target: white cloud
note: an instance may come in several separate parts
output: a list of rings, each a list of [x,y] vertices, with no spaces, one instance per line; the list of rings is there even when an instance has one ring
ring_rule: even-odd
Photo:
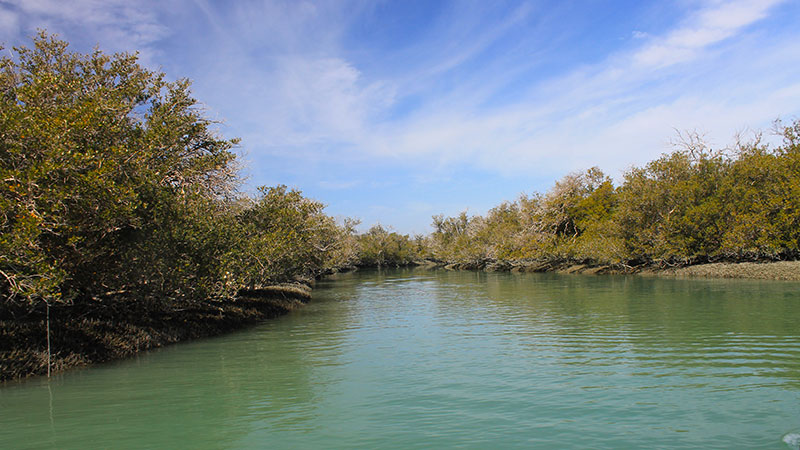
[[[16,34],[18,30],[18,16],[11,11],[0,8],[0,30],[3,30],[2,34],[0,34],[0,40],[4,37],[11,36]]]
[[[525,5],[486,24],[484,12],[463,8],[447,16],[447,27],[390,55],[369,54],[369,42],[359,48],[367,57],[344,47],[344,37],[371,2],[236,2],[222,6],[202,0],[188,0],[170,9],[183,20],[197,20],[206,34],[188,46],[194,70],[176,74],[194,77],[197,94],[236,129],[255,160],[268,153],[307,162],[324,158],[364,158],[418,166],[423,174],[448,165],[462,165],[507,173],[557,173],[597,164],[611,171],[648,160],[664,150],[673,128],[703,128],[728,136],[736,128],[759,125],[779,115],[796,112],[800,99],[795,82],[800,69],[778,61],[796,61],[800,56],[797,41],[759,43],[747,41],[747,31],[767,16],[780,1],[710,1],[664,33],[630,31],[632,49],[608,53],[600,63],[571,67],[543,82],[540,74],[523,79],[541,57],[539,46],[553,45],[549,34],[526,28],[525,20],[534,15]],[[164,19],[165,7],[154,1],[98,0],[29,0],[6,7],[0,2],[0,21],[26,29],[45,23],[97,41],[107,50],[140,49],[153,61],[164,61],[157,44],[172,33]],[[523,41],[494,51],[494,46],[515,30]],[[367,58],[376,58],[386,69],[369,72]],[[332,189],[346,185],[332,177],[318,185]],[[487,107],[498,93],[513,88],[514,94]],[[414,104],[395,116],[391,110],[410,98]],[[478,60],[488,49],[492,57]]]
[[[760,42],[744,33],[747,27],[766,17],[775,1],[753,2],[715,2],[689,17],[681,25],[659,37],[647,37],[639,47],[626,52],[610,54],[602,63],[578,69],[544,83],[534,83],[532,89],[520,92],[516,101],[490,109],[482,106],[483,96],[474,94],[469,83],[448,93],[458,103],[436,102],[424,105],[405,120],[382,124],[371,136],[362,136],[361,149],[424,167],[437,167],[460,164],[511,174],[531,172],[563,174],[567,171],[598,165],[610,172],[618,172],[633,163],[641,164],[668,150],[673,129],[708,129],[718,145],[725,145],[736,131],[749,127],[763,127],[779,115],[796,113],[800,99],[795,80],[800,69],[784,62],[800,59],[800,47],[795,40]],[[490,77],[483,77],[486,91],[499,90],[502,82]]]
[[[728,2],[714,3],[689,19],[687,24],[671,32],[664,37],[653,38],[646,46],[634,55],[634,61],[642,66],[663,67],[687,61],[697,56],[702,49],[722,41],[733,36],[743,28],[767,16],[768,10],[784,0],[737,0]]]
[[[4,30],[0,38],[9,40],[21,38],[17,35],[21,30],[27,37],[33,34],[37,28],[43,28],[52,33],[56,33],[71,42],[90,39],[95,42],[82,42],[88,45],[100,44],[102,49],[109,52],[128,51],[139,51],[143,62],[151,65],[154,54],[154,43],[169,34],[169,28],[160,22],[156,13],[159,9],[157,2],[149,1],[132,2],[125,0],[76,0],[67,2],[59,0],[12,0],[4,4],[0,4],[0,19],[4,15],[17,23],[17,29],[0,28]]]
[[[309,59],[301,58],[283,58],[279,61],[275,90],[275,95],[282,97],[282,103],[289,114],[287,118],[294,132],[295,138],[310,141],[328,140],[337,141],[349,141],[354,136],[362,135],[369,116],[390,104],[393,96],[391,90],[379,83],[365,84],[361,78],[359,71],[346,61],[336,58]]]
[[[394,101],[394,89],[387,83],[366,81],[359,70],[345,60],[338,58],[320,58],[304,55],[275,57],[262,67],[253,66],[248,55],[223,56],[218,66],[209,67],[209,73],[199,77],[195,82],[196,89],[208,91],[218,86],[228,86],[224,91],[215,91],[210,100],[212,105],[240,133],[246,147],[259,147],[261,152],[294,152],[296,157],[317,157],[327,148],[338,145],[351,147],[368,135],[370,119]]]
[[[328,190],[346,190],[361,186],[363,184],[360,180],[342,181],[332,181],[322,180],[317,183],[319,187]]]

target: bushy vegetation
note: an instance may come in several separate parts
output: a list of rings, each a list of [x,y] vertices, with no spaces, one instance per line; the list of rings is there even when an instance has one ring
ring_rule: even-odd
[[[486,267],[488,262],[523,260],[588,263],[600,265],[675,264],[724,260],[797,259],[800,254],[800,121],[777,128],[785,141],[774,148],[756,141],[724,151],[710,149],[693,135],[676,151],[625,173],[620,187],[597,168],[567,175],[544,194],[525,195],[491,209],[485,216],[434,216],[432,235],[409,237],[377,225],[359,235],[352,220],[339,224],[324,212],[324,205],[284,186],[260,187],[255,197],[240,193],[234,140],[221,137],[191,94],[188,80],[166,81],[164,74],[140,67],[134,54],[70,53],[67,43],[41,32],[31,48],[19,47],[0,56],[0,338],[0,368],[15,366],[14,374],[36,373],[50,368],[50,311],[55,306],[62,319],[54,339],[66,349],[59,365],[103,359],[97,349],[106,345],[110,355],[126,355],[149,346],[223,331],[234,326],[230,321],[252,321],[269,315],[277,306],[254,301],[252,294],[270,285],[302,280],[350,266],[401,266],[427,259],[469,268]],[[134,343],[131,336],[159,335],[164,339]],[[47,325],[47,361],[42,360],[45,316]],[[243,294],[251,295],[252,305],[243,308]]]
[[[412,239],[407,235],[403,235],[387,229],[378,224],[371,227],[368,231],[357,236],[357,257],[356,265],[371,267],[392,267],[409,265],[418,261],[425,255],[425,242],[423,237],[419,236]]]
[[[143,69],[134,55],[121,54],[110,56],[98,51],[88,55],[70,52],[67,43],[41,32],[32,48],[20,47],[0,58],[0,294],[5,304],[71,304],[86,300],[99,304],[112,297],[159,299],[163,302],[190,302],[233,297],[241,290],[312,276],[355,257],[343,246],[353,229],[339,226],[323,210],[323,205],[283,186],[261,188],[255,199],[237,192],[236,140],[221,138],[192,95],[188,80],[166,81],[164,74]]]
[[[518,260],[529,259],[601,264],[689,264],[693,262],[796,259],[800,254],[800,120],[790,125],[776,127],[784,142],[775,148],[761,143],[760,138],[724,151],[711,149],[695,135],[684,136],[678,149],[645,165],[625,172],[621,186],[615,187],[610,179],[597,168],[568,175],[559,181],[545,194],[523,195],[517,201],[504,203],[490,210],[486,216],[468,216],[465,212],[455,217],[434,216],[430,250],[433,257],[450,262],[471,262],[489,259]]]

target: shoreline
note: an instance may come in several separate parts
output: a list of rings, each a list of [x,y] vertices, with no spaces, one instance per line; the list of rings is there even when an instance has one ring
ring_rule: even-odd
[[[58,373],[71,369],[127,358],[141,352],[178,343],[215,336],[243,329],[269,319],[285,315],[311,301],[311,288],[302,284],[273,286],[244,292],[234,300],[200,302],[167,306],[159,302],[122,298],[108,305],[81,304],[51,308],[51,373]],[[786,281],[800,281],[800,261],[740,262],[708,263],[676,267],[605,265],[567,261],[509,261],[487,260],[462,263],[447,263],[425,260],[409,264],[429,269],[472,270],[491,272],[580,274],[587,275],[621,274],[654,277],[744,279]],[[46,322],[44,309],[26,311],[21,307],[16,310],[3,312],[0,318],[0,385],[47,374]]]
[[[293,284],[274,286],[244,292],[234,300],[197,302],[189,304],[177,303],[169,306],[161,302],[123,298],[106,305],[84,304],[50,308],[51,357],[50,368],[52,374],[75,368],[127,358],[141,352],[177,343],[216,336],[248,327],[293,311],[311,301],[311,290],[307,285]],[[15,310],[0,312],[0,385],[47,374],[47,343],[46,312],[41,308],[30,312],[20,307]]]
[[[655,273],[656,276],[662,276],[680,278],[716,278],[739,279],[752,279],[782,281],[800,281],[800,261],[774,261],[770,262],[709,263],[665,269]],[[646,272],[641,272],[640,275],[650,275]]]
[[[800,281],[800,261],[736,262],[725,262],[707,263],[670,267],[666,267],[654,264],[635,266],[619,264],[594,264],[589,262],[563,261],[511,261],[486,259],[480,261],[457,263],[427,262],[418,263],[423,266],[441,268],[447,270],[477,270],[489,272],[534,273],[550,273],[594,275],[615,274],[679,278],[704,278],[751,279],[785,281]]]

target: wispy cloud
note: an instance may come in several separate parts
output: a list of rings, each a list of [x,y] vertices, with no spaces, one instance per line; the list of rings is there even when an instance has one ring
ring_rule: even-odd
[[[663,67],[682,62],[686,62],[699,56],[704,49],[711,45],[718,43],[735,35],[749,25],[766,17],[769,10],[784,0],[740,0],[728,2],[715,2],[690,17],[684,25],[672,31],[665,36],[654,38],[634,55],[634,62],[646,66]]]
[[[11,36],[15,35],[18,31],[18,23],[19,19],[18,15],[13,12],[9,10],[3,9],[0,8],[0,30],[5,30],[5,34]]]
[[[360,180],[338,181],[332,181],[322,180],[317,183],[322,189],[329,190],[343,190],[352,189],[363,185],[363,182]]]
[[[664,151],[673,129],[703,127],[714,130],[714,137],[748,126],[759,126],[781,114],[794,113],[799,100],[793,87],[797,69],[781,69],[780,59],[798,53],[800,46],[792,41],[763,43],[749,40],[743,34],[747,27],[763,19],[778,2],[716,2],[689,14],[681,24],[661,35],[639,35],[640,44],[628,50],[611,52],[602,63],[577,68],[522,88],[516,100],[496,108],[483,108],[483,97],[474,97],[468,88],[455,90],[449,94],[460,98],[459,107],[423,106],[406,120],[389,124],[365,148],[441,164],[466,163],[506,173],[534,170],[560,172],[598,164],[614,171],[633,163],[640,163]],[[492,77],[481,79],[493,92],[503,89]],[[375,143],[391,135],[385,146]],[[726,46],[729,41],[737,41],[736,45]],[[745,82],[750,77],[759,81]]]
[[[104,49],[113,52],[125,51],[130,52],[139,51],[143,61],[153,64],[155,48],[153,44],[169,34],[169,27],[161,22],[155,12],[158,11],[157,2],[149,1],[132,2],[124,0],[77,0],[66,2],[59,0],[12,0],[0,3],[0,23],[5,22],[11,26],[0,26],[0,40],[17,41],[19,33],[30,35],[37,29],[46,29],[52,33],[57,33],[71,41],[90,45],[101,44]]]
[[[349,63],[339,58],[319,58],[286,57],[278,60],[277,69],[271,81],[275,84],[268,88],[270,96],[279,98],[278,104],[286,111],[281,117],[284,124],[282,140],[274,143],[291,145],[314,144],[327,141],[336,142],[350,140],[352,136],[361,136],[367,132],[366,126],[371,116],[378,113],[392,102],[394,94],[391,87],[378,82],[369,83],[363,80],[360,72]]]

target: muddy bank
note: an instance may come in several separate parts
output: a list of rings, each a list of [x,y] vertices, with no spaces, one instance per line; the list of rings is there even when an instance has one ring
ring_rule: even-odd
[[[702,264],[678,268],[664,269],[653,274],[660,276],[689,277],[722,278],[739,278],[792,281],[800,281],[800,261],[779,261],[760,263],[749,262],[733,263],[716,263]]]
[[[518,260],[514,261],[504,260],[485,259],[467,262],[427,264],[428,267],[433,266],[450,270],[481,270],[489,272],[538,273],[543,272],[570,273],[605,274],[635,273],[637,269],[633,267],[622,265],[603,265],[565,260]]]
[[[310,290],[306,285],[282,285],[244,292],[233,301],[210,301],[187,304],[167,304],[160,302],[119,298],[111,302],[100,304],[89,302],[50,308],[51,372],[59,372],[70,368],[124,358],[142,351],[188,340],[218,335],[285,314],[299,307],[311,299]],[[47,310],[41,307],[31,310],[19,307],[0,309],[0,382],[47,374]]]
[[[711,263],[679,266],[652,264],[634,266],[622,264],[606,265],[565,260],[541,260],[509,261],[488,259],[461,263],[439,263],[434,266],[450,270],[483,270],[489,272],[503,271],[524,273],[549,272],[572,274],[637,274],[645,276],[723,278],[737,278],[800,281],[800,261],[742,262]]]

